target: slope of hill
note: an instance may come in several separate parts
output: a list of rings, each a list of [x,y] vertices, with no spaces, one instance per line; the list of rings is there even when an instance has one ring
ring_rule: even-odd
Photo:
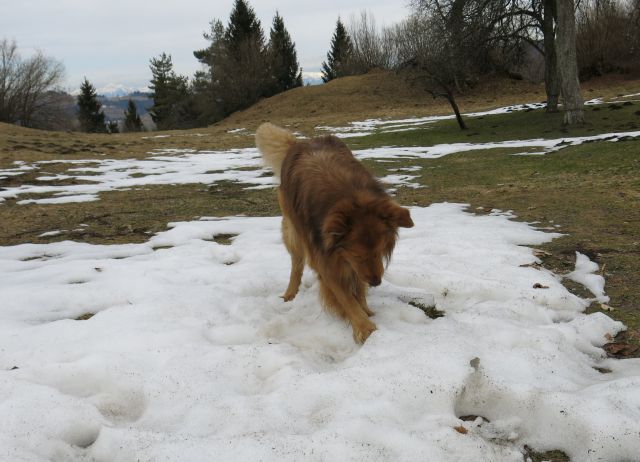
[[[322,85],[300,87],[263,100],[251,107],[206,128],[111,135],[52,132],[25,129],[0,123],[0,166],[8,166],[15,160],[29,161],[51,159],[63,154],[69,159],[106,154],[117,157],[146,157],[151,150],[168,148],[204,150],[254,146],[252,133],[260,123],[267,121],[286,126],[308,136],[327,132],[315,130],[317,126],[345,126],[352,122],[371,118],[392,119],[452,114],[451,109],[443,98],[434,99],[426,90],[421,80],[383,71],[374,71],[364,75],[341,78]],[[480,82],[466,94],[457,97],[462,112],[486,110],[518,103],[543,101],[545,97],[543,84],[510,79],[503,77],[490,77]],[[608,76],[583,83],[583,96],[587,99],[637,93],[640,86],[640,82],[624,76]],[[141,114],[145,108],[139,107]]]
[[[409,76],[392,72],[376,70],[364,75],[341,78],[322,85],[300,87],[262,100],[250,108],[233,114],[226,119],[214,125],[214,127],[237,128],[254,128],[265,120],[293,127],[310,135],[316,125],[343,125],[353,121],[369,118],[391,118],[451,114],[451,108],[444,98],[435,98],[428,92],[423,79],[415,75]],[[543,84],[511,79],[504,76],[490,76],[483,79],[465,94],[458,96],[458,103],[462,112],[483,110],[515,104],[543,102],[546,98]],[[631,80],[624,76],[608,76],[600,79],[594,79],[583,84],[583,97],[587,100],[592,98],[627,93],[638,87],[637,80]]]

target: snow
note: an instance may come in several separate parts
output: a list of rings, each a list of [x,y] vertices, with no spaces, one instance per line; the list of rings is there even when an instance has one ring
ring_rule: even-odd
[[[45,175],[37,178],[42,181],[49,181],[73,179],[80,184],[49,185],[27,184],[0,190],[0,197],[4,199],[26,194],[54,194],[53,198],[32,198],[19,201],[19,204],[35,203],[39,204],[92,201],[98,199],[97,193],[153,185],[182,184],[213,184],[223,181],[234,181],[253,186],[271,187],[275,184],[272,176],[263,176],[271,171],[262,166],[259,154],[256,149],[237,149],[225,151],[197,151],[189,149],[164,149],[145,159],[46,161],[34,163],[33,168],[44,168],[51,163],[64,163],[73,166],[65,174]],[[0,175],[5,173],[0,169]]]
[[[595,300],[601,303],[605,303],[609,302],[610,298],[604,294],[605,281],[603,276],[595,273],[598,271],[598,265],[590,260],[587,256],[579,252],[576,252],[576,257],[575,270],[572,272],[566,275],[566,277],[586,287],[595,296]]]
[[[51,237],[59,235],[63,233],[63,230],[55,230],[51,231],[45,232],[37,236],[40,237]]]
[[[354,344],[348,325],[319,309],[317,277],[306,271],[298,297],[287,304],[279,298],[288,281],[289,259],[280,237],[280,217],[230,217],[175,223],[143,244],[95,245],[70,241],[0,247],[0,460],[191,461],[290,461],[299,460],[452,461],[463,460],[522,461],[524,444],[540,449],[563,449],[573,461],[636,460],[640,450],[640,359],[608,360],[600,347],[624,327],[601,313],[583,314],[589,301],[574,296],[561,285],[559,275],[530,266],[536,259],[531,248],[559,236],[510,219],[511,214],[472,215],[461,204],[439,204],[410,210],[416,227],[403,230],[382,286],[370,290],[369,301],[378,328],[363,346]],[[417,307],[434,305],[446,315],[432,321]],[[575,266],[579,274],[593,274],[593,268],[581,259]],[[212,240],[217,235],[235,235],[227,246]],[[74,320],[87,312],[96,314],[87,320]],[[466,415],[481,416],[472,422],[459,419]],[[611,370],[603,375],[595,367]]]
[[[99,199],[98,194],[102,192],[154,185],[181,184],[205,184],[210,185],[223,181],[232,181],[246,185],[247,190],[269,188],[276,184],[269,170],[262,166],[259,153],[254,147],[221,151],[198,151],[190,149],[165,149],[156,151],[152,156],[142,159],[57,160],[36,162],[31,165],[21,163],[15,168],[0,170],[0,178],[4,175],[19,175],[27,171],[45,168],[48,164],[59,163],[72,165],[65,174],[39,176],[38,181],[75,180],[78,184],[53,185],[49,184],[25,184],[0,190],[0,201],[26,194],[35,195],[53,195],[53,197],[41,197],[19,200],[17,204],[44,204],[93,201]],[[370,159],[380,162],[401,159],[433,159],[456,153],[478,150],[503,149],[523,150],[514,155],[541,155],[584,143],[599,141],[616,142],[623,138],[640,138],[640,131],[609,133],[591,136],[548,139],[515,140],[487,143],[462,143],[442,144],[426,147],[383,147],[353,151],[358,159]],[[418,176],[406,175],[388,175],[385,180],[396,185],[418,187],[418,183],[410,182]]]
[[[574,146],[589,142],[602,141],[616,142],[623,138],[635,138],[640,137],[640,131],[633,131],[629,132],[620,132],[580,137],[569,137],[554,139],[513,140],[497,142],[481,143],[462,143],[440,144],[424,147],[387,147],[367,149],[355,151],[355,155],[361,159],[410,159],[414,158],[427,159],[433,159],[456,153],[480,150],[503,149],[526,149],[515,155],[541,155],[558,151],[569,146]],[[540,150],[531,150],[538,147]]]
[[[149,139],[164,138],[168,138],[172,136],[170,135],[166,135],[167,134],[163,135],[158,135],[150,136],[146,136],[140,137],[143,139]]]
[[[317,126],[317,130],[327,131],[339,137],[344,138],[365,136],[369,135],[378,130],[382,133],[387,133],[405,131],[418,128],[423,128],[424,125],[433,123],[444,120],[450,120],[455,118],[455,115],[447,115],[445,116],[432,116],[398,119],[370,119],[352,122],[347,127]],[[509,113],[518,111],[539,109],[545,107],[545,103],[529,103],[502,107],[485,111],[466,113],[462,114],[467,117],[481,117],[489,115],[493,115]]]

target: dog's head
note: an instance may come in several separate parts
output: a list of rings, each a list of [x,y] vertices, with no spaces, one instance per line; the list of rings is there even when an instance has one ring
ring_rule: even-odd
[[[404,208],[387,198],[361,198],[355,201],[344,201],[336,205],[327,216],[324,222],[322,231],[325,250],[330,253],[335,253],[348,263],[361,281],[365,282],[372,286],[378,286],[381,282],[385,267],[390,258],[396,243],[398,228],[403,227],[409,228],[414,225],[408,209]]]

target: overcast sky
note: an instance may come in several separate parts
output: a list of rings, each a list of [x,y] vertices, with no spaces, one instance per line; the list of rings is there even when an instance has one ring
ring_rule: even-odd
[[[215,18],[227,23],[234,0],[159,0],[153,1],[129,0],[0,0],[0,38],[15,39],[23,56],[28,56],[35,48],[63,62],[67,72],[65,86],[69,91],[78,88],[84,75],[99,89],[112,84],[121,84],[128,87],[145,87],[150,80],[149,59],[163,52],[171,54],[176,72],[191,76],[200,66],[191,53],[207,45],[201,34],[208,30],[210,21]],[[408,15],[407,1],[371,0],[327,0],[308,2],[297,0],[248,0],[257,14],[267,37],[276,9],[283,17],[287,28],[295,42],[300,64],[306,72],[319,71],[321,63],[325,59],[338,15],[348,24],[352,16],[365,9],[372,13],[378,26],[393,24]]]

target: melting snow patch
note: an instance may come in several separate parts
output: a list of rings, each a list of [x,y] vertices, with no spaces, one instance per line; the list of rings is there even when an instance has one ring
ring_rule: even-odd
[[[74,179],[79,184],[61,185],[23,185],[6,188],[0,191],[0,201],[24,194],[50,194],[58,197],[19,200],[17,204],[80,202],[97,200],[100,192],[119,190],[150,185],[201,184],[213,184],[223,181],[232,181],[247,185],[247,189],[260,189],[275,186],[276,182],[268,169],[263,167],[259,152],[254,148],[223,151],[198,151],[191,149],[165,149],[146,159],[45,161],[29,165],[22,164],[14,169],[0,170],[0,175],[11,175],[18,171],[22,172],[52,163],[68,163],[74,165],[66,174],[41,176],[40,180],[49,181]],[[603,134],[585,137],[550,139],[517,140],[489,143],[463,143],[443,144],[426,147],[385,147],[354,151],[354,155],[361,159],[373,159],[379,162],[387,162],[398,159],[432,159],[459,152],[502,148],[526,150],[518,155],[540,155],[583,143],[597,141],[608,141],[615,142],[621,139],[640,137],[640,131]],[[409,182],[412,178],[405,175],[391,175],[386,177],[385,181],[417,187],[421,185]]]
[[[442,144],[425,147],[386,147],[358,150],[353,153],[360,159],[410,159],[414,158],[429,159],[439,158],[451,154],[462,152],[503,148],[512,149],[521,149],[525,148],[528,150],[516,155],[541,155],[557,151],[569,146],[574,146],[589,142],[602,141],[616,142],[623,138],[635,138],[640,137],[640,131],[612,133],[581,137],[551,139],[512,140],[508,141],[485,143],[460,143]],[[532,152],[533,148],[541,148]]]
[[[430,124],[438,121],[454,119],[455,115],[448,115],[444,116],[431,116],[400,119],[370,119],[352,122],[345,127],[318,126],[314,127],[318,130],[330,132],[341,138],[367,136],[378,130],[382,133],[386,133],[406,131],[424,127],[424,125]],[[538,109],[545,107],[545,103],[529,103],[498,108],[480,112],[464,113],[463,115],[467,117],[479,117],[521,111]]]
[[[579,252],[576,252],[576,257],[575,270],[572,272],[567,274],[566,277],[584,286],[595,296],[595,300],[601,303],[605,303],[609,302],[610,298],[604,294],[604,289],[605,281],[603,277],[597,273],[598,269],[598,265],[592,261],[585,255]]]
[[[80,194],[78,195],[60,195],[59,197],[40,199],[29,199],[17,201],[17,205],[36,204],[49,204],[72,203],[89,202],[98,200],[97,194]]]
[[[24,194],[50,194],[61,197],[20,200],[19,204],[37,203],[41,204],[97,200],[99,192],[127,189],[140,186],[180,184],[213,184],[223,181],[232,181],[254,186],[270,187],[276,184],[272,176],[263,176],[269,171],[262,166],[260,156],[256,149],[239,149],[224,151],[197,151],[190,149],[166,149],[147,159],[132,159],[118,160],[114,159],[71,161],[47,161],[34,164],[35,167],[52,163],[69,163],[75,166],[62,175],[43,177],[46,181],[74,178],[79,184],[61,185],[24,185],[6,188],[0,192],[0,198],[14,197]],[[0,170],[0,176],[5,172]]]
[[[63,230],[55,230],[53,231],[45,232],[37,236],[40,237],[50,237],[59,235],[63,233],[65,231]]]
[[[235,129],[229,130],[226,132],[232,134],[244,132],[248,129],[244,128],[239,128]]]
[[[635,460],[640,451],[640,360],[607,360],[600,346],[624,327],[601,313],[583,314],[588,302],[569,293],[556,275],[530,266],[537,260],[528,245],[538,245],[555,237],[499,214],[479,216],[464,212],[461,204],[440,204],[410,209],[416,227],[403,230],[382,286],[370,290],[369,301],[378,329],[363,346],[354,345],[349,326],[319,308],[317,278],[306,270],[298,297],[285,304],[280,297],[288,281],[289,259],[280,237],[280,218],[241,217],[176,223],[146,243],[108,246],[71,242],[0,247],[0,460],[210,460],[285,461],[303,460],[452,461],[463,460],[522,461],[525,443],[537,449],[562,449],[575,461]],[[431,321],[419,307],[434,305],[446,315]],[[483,416],[472,424],[458,418],[467,415]],[[234,235],[222,245],[212,238]],[[612,371],[602,375],[596,365]],[[533,289],[535,282],[548,288]]]

